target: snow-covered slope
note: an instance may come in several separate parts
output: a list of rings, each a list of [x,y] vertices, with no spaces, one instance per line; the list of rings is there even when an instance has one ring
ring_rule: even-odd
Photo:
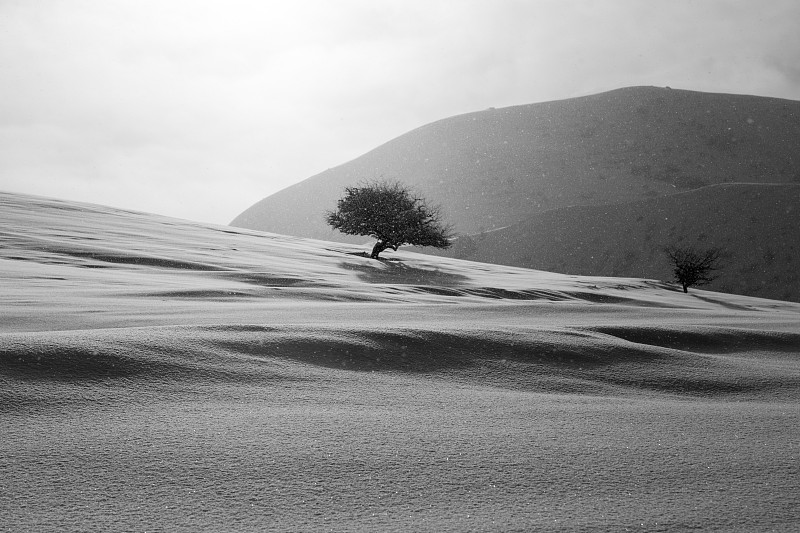
[[[0,531],[237,530],[364,530],[429,531],[633,528],[790,529],[800,524],[796,447],[800,417],[800,305],[701,291],[686,293],[652,280],[570,276],[400,252],[379,263],[359,255],[369,247],[314,241],[17,194],[0,194],[0,480]]]

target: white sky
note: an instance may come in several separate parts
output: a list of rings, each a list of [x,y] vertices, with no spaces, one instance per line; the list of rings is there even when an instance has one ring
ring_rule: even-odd
[[[206,222],[227,223],[259,199],[329,168],[342,164],[409,130],[441,118],[476,110],[579,96],[632,85],[644,85],[800,99],[800,3],[796,0],[592,0],[218,0],[0,0],[0,189],[117,206]]]

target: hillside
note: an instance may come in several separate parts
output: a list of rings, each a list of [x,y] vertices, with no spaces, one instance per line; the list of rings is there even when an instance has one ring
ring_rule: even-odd
[[[629,529],[756,531],[796,529],[800,522],[800,480],[793,451],[800,418],[800,304],[701,291],[684,294],[670,284],[635,278],[582,277],[399,252],[383,262],[364,258],[362,247],[197,223],[106,207],[0,192],[0,480],[0,531],[421,531],[583,531]]]
[[[662,251],[668,245],[703,247],[721,247],[725,252],[718,278],[709,286],[711,290],[800,302],[800,184],[731,184],[712,186],[660,198],[603,206],[575,206],[548,211],[502,229],[459,239],[451,250],[444,252],[426,250],[436,255],[450,255],[461,258],[578,275],[631,276],[668,280],[672,279],[671,266]]]
[[[796,183],[800,178],[800,158],[797,154],[800,135],[800,102],[752,96],[707,93],[651,87],[632,87],[585,97],[482,111],[444,119],[421,127],[395,139],[354,160],[324,172],[261,200],[232,221],[233,226],[348,242],[356,242],[332,231],[323,223],[323,211],[333,208],[344,186],[373,178],[398,179],[415,187],[433,202],[442,204],[445,212],[461,234],[473,234],[511,225],[548,210],[577,205],[600,205],[653,198],[714,184],[731,183]]]

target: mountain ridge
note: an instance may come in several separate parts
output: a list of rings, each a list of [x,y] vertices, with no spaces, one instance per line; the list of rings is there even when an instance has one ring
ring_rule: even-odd
[[[470,234],[516,222],[530,215],[563,206],[602,204],[663,195],[715,183],[744,181],[767,182],[800,181],[800,159],[794,154],[800,134],[800,102],[772,98],[644,87],[631,87],[583,97],[467,113],[429,123],[385,143],[355,159],[311,177],[262,200],[235,218],[230,225],[331,240],[346,240],[325,226],[321,213],[333,207],[344,186],[374,178],[397,179],[415,187],[432,201],[442,205],[460,233]]]

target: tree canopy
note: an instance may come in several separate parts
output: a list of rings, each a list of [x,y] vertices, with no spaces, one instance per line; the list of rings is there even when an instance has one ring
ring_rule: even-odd
[[[402,245],[407,244],[440,248],[448,248],[451,244],[452,228],[442,221],[440,206],[431,206],[421,197],[417,195],[408,187],[398,182],[375,181],[345,188],[345,194],[338,202],[336,210],[327,212],[326,220],[329,225],[345,234],[370,236],[376,238],[377,242],[372,250],[371,257],[377,259],[382,251],[390,247],[395,251]]]

